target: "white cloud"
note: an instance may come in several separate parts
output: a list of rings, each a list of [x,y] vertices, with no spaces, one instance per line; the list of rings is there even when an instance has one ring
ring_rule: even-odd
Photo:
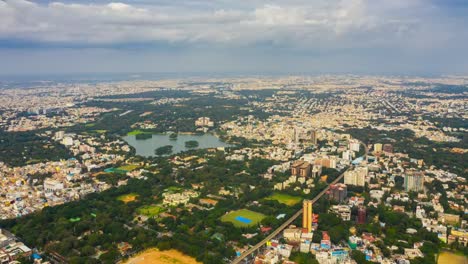
[[[189,45],[195,43],[205,45],[211,44],[233,46],[253,45],[257,43],[272,43],[277,45],[310,49],[334,49],[391,46],[406,46],[417,49],[439,32],[430,31],[435,23],[430,18],[436,16],[441,20],[449,20],[438,13],[436,9],[425,0],[298,0],[282,1],[276,0],[228,1],[194,0],[168,1],[156,6],[150,0],[141,5],[115,2],[109,3],[85,3],[78,1],[71,3],[54,2],[49,4],[40,4],[25,0],[0,0],[0,39],[11,39],[46,43],[53,42],[88,45],[109,45],[133,43],[179,43]],[[452,32],[447,30],[451,22],[443,27],[437,27],[444,39],[449,40],[451,35],[461,34],[457,28],[451,28]],[[445,42],[441,40],[431,44],[444,46]]]

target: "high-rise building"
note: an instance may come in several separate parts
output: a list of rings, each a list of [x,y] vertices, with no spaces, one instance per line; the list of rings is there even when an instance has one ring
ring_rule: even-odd
[[[347,187],[346,185],[341,183],[336,183],[338,184],[331,185],[327,193],[330,200],[333,200],[341,203],[342,202],[346,199],[347,195]]]
[[[312,232],[312,227],[313,217],[312,206],[313,204],[311,200],[304,200],[303,203],[303,229],[306,229],[309,233]]]
[[[383,147],[383,152],[389,153],[393,153],[393,146],[390,144],[384,144]]]
[[[365,224],[366,222],[366,208],[361,206],[361,207],[358,208],[358,212],[357,221],[358,224]]]
[[[424,175],[420,172],[410,172],[406,174],[404,180],[405,189],[408,193],[410,191],[419,192],[423,191],[424,183]]]
[[[295,176],[306,177],[310,177],[311,175],[312,165],[309,163],[305,161],[298,161],[291,165],[291,175]]]
[[[365,184],[365,180],[368,173],[368,168],[366,167],[359,167],[352,171],[346,171],[344,175],[344,183],[348,185],[364,186]]]
[[[360,148],[360,144],[359,141],[355,140],[351,140],[353,141],[350,141],[349,145],[349,149],[356,152],[359,152]]]
[[[318,134],[316,130],[312,130],[311,133],[311,138],[312,144],[317,145],[318,141]]]
[[[384,146],[380,143],[375,143],[373,149],[374,147],[374,152],[379,153],[377,152],[382,152],[382,147]]]

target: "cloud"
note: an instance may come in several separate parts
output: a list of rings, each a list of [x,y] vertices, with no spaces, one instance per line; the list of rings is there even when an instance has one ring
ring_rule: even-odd
[[[146,4],[134,5],[127,3],[69,3],[53,2],[46,4],[40,4],[24,0],[5,0],[0,3],[0,38],[39,42],[80,43],[89,45],[98,44],[141,43],[155,42],[210,43],[231,43],[246,44],[260,42],[283,43],[285,39],[300,42],[299,46],[325,40],[334,41],[354,35],[366,36],[370,40],[384,33],[389,40],[402,37],[415,27],[415,23],[424,23],[423,18],[418,17],[418,9],[424,6],[422,1],[344,0],[296,1],[272,1],[268,5],[263,1],[253,1],[249,4],[230,5],[225,3],[226,8],[214,3],[210,5],[213,1],[198,1],[203,8],[194,9],[188,8],[186,1],[176,1],[172,4],[167,3],[159,5]],[[400,14],[396,11],[411,8],[415,11],[410,14]]]
[[[61,0],[61,2],[16,0],[0,0],[0,49],[12,62],[16,56],[25,64],[27,57],[19,55],[27,51],[11,52],[15,48],[29,49],[27,54],[42,59],[48,55],[56,59],[66,56],[67,52],[87,70],[86,62],[104,69],[107,64],[94,58],[110,61],[120,57],[123,62],[130,62],[135,69],[139,64],[136,59],[154,58],[158,61],[165,59],[164,67],[170,61],[178,61],[171,68],[176,69],[190,65],[195,68],[212,69],[202,63],[208,63],[220,70],[229,59],[235,69],[263,69],[281,68],[283,64],[288,68],[320,69],[326,67],[333,69],[355,68],[368,69],[391,67],[393,72],[397,67],[416,69],[433,68],[454,69],[467,67],[461,56],[468,44],[467,18],[468,6],[461,0],[343,0],[253,0],[245,1],[223,0],[137,0],[117,2],[102,0]],[[133,50],[145,49],[152,55],[118,52],[123,47]],[[50,66],[60,70],[65,66],[57,64]],[[159,68],[154,64],[147,62],[148,68]],[[194,60],[189,64],[181,54]],[[11,66],[4,63],[3,70],[9,70]],[[67,51],[76,48],[89,51]],[[97,55],[103,52],[113,56]],[[104,52],[103,49],[114,50],[111,52]],[[46,51],[47,48],[61,51]],[[25,65],[16,65],[18,70]],[[80,59],[80,55],[90,57]],[[41,50],[35,54],[34,49]]]

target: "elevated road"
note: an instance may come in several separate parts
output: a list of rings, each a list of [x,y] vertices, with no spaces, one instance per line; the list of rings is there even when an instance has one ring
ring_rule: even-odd
[[[269,241],[275,237],[283,230],[298,218],[302,213],[302,209],[297,212],[271,233],[261,241],[254,246],[250,248],[244,252],[230,263],[234,264],[238,264],[239,263],[257,250],[263,246]],[[342,180],[345,172],[354,167],[351,166],[341,174],[331,183],[323,190],[316,196],[312,199],[312,203],[314,203],[320,199],[329,189],[331,185],[335,184]],[[366,151],[364,156],[367,160],[368,150],[366,145],[360,142],[364,147],[365,151]]]
[[[232,264],[236,264],[241,262],[244,259],[264,245],[269,241],[275,237],[283,230],[293,222],[301,215],[302,215],[302,209],[297,212],[271,233],[264,239],[254,246],[247,250],[240,256],[233,260]],[[312,199],[312,203],[314,203],[320,199],[329,189],[331,184],[332,185],[338,183],[344,176],[344,172],[340,175],[329,185],[316,196]]]

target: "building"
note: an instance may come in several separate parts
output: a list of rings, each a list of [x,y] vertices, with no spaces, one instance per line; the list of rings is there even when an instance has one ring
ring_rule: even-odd
[[[211,118],[207,117],[202,117],[198,118],[195,122],[195,126],[200,127],[212,127],[214,126],[214,122],[209,119]]]
[[[311,173],[312,165],[305,161],[298,161],[291,165],[291,175],[295,176],[306,177],[310,177],[311,175]]]
[[[65,132],[63,131],[57,131],[54,136],[55,140],[62,140],[64,138]]]
[[[359,141],[355,140],[353,140],[349,142],[349,149],[352,151],[359,152],[360,149],[360,145]]]
[[[351,219],[351,208],[347,205],[334,205],[330,208],[330,212],[337,214],[342,220],[346,221],[350,221]]]
[[[0,229],[0,264],[13,263],[17,259],[21,257],[28,257],[32,254],[32,250],[21,242],[11,233],[3,229]]]
[[[344,201],[346,199],[347,195],[347,187],[345,184],[339,183],[338,184],[330,185],[330,187],[328,191],[327,192],[329,201],[330,200],[336,201],[340,203]]]
[[[317,145],[318,141],[318,134],[316,130],[312,130],[311,133],[311,140],[312,144]]]
[[[384,146],[380,143],[375,143],[373,147],[374,152],[378,153],[382,152],[382,147]]]
[[[359,167],[352,171],[346,171],[344,175],[344,183],[348,185],[362,186],[366,185],[365,184],[366,177],[368,173],[368,168],[366,167]]]
[[[389,153],[393,153],[393,146],[390,144],[384,144],[382,150],[384,151],[382,152]]]
[[[358,208],[357,224],[365,224],[366,222],[366,208],[362,206]]]
[[[405,189],[408,193],[410,191],[419,192],[423,191],[424,185],[424,175],[420,172],[411,172],[406,174],[404,178],[404,183]]]
[[[303,203],[303,225],[302,227],[307,230],[308,233],[312,232],[312,227],[313,217],[312,206],[313,204],[311,200],[304,200]]]

